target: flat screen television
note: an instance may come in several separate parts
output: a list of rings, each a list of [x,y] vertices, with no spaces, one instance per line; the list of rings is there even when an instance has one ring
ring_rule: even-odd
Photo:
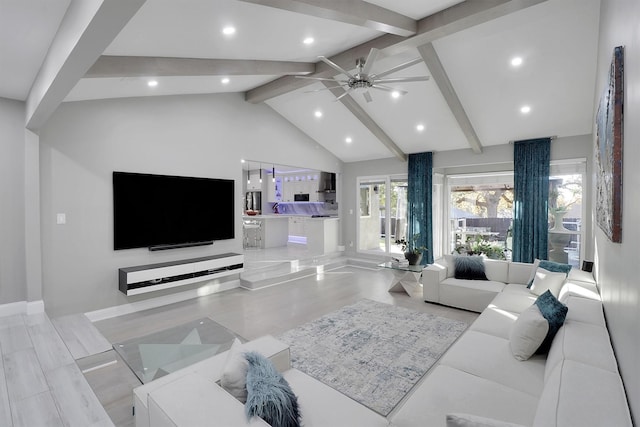
[[[146,247],[155,250],[211,244],[216,240],[233,239],[235,227],[234,212],[234,180],[117,172],[113,172],[114,230],[114,250]]]

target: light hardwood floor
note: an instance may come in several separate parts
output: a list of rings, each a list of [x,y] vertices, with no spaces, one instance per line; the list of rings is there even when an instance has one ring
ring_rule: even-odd
[[[0,426],[26,426],[30,427],[51,426],[113,426],[112,421],[88,384],[63,341],[45,313],[30,315],[17,315],[0,318]]]
[[[0,320],[0,425],[13,426],[102,425],[133,426],[132,405],[132,391],[140,382],[113,350],[83,357],[75,361],[46,315],[12,316]],[[93,324],[111,344],[165,329],[203,317],[209,317],[248,340],[267,334],[276,335],[363,298],[375,300],[470,323],[476,318],[478,314],[426,303],[420,298],[412,298],[403,293],[388,292],[393,276],[391,271],[347,266],[265,288],[251,291],[239,288],[161,307],[100,321]],[[57,327],[69,319],[53,319]],[[97,339],[97,348],[104,348],[104,341]]]

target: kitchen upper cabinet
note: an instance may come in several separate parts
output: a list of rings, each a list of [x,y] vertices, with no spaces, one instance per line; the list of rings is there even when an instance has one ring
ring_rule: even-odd
[[[295,194],[309,194],[309,202],[319,202],[319,196],[318,192],[319,186],[319,177],[318,173],[306,174],[308,175],[294,174],[285,176],[282,183],[282,195],[283,193],[282,201],[291,202],[295,202]]]
[[[250,179],[246,186],[247,191],[261,191],[262,189],[262,183],[260,183],[260,176],[259,171],[251,171],[249,175]]]

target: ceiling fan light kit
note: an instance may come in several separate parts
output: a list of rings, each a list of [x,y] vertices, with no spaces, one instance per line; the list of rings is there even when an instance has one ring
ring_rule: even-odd
[[[307,92],[315,92],[334,89],[342,87],[346,92],[337,97],[335,101],[339,100],[346,95],[354,92],[358,93],[362,93],[366,101],[371,103],[372,99],[369,89],[376,89],[389,92],[400,95],[404,95],[409,92],[383,85],[390,83],[400,83],[426,81],[430,78],[427,76],[393,78],[385,79],[383,77],[392,73],[421,62],[421,59],[415,59],[380,73],[374,74],[370,72],[380,51],[372,47],[367,58],[356,58],[356,71],[354,75],[324,56],[320,56],[319,59],[335,70],[349,78],[346,80],[338,80],[330,78],[326,78],[303,76],[297,76],[295,77],[321,81],[330,81],[338,83],[340,85],[309,91]]]

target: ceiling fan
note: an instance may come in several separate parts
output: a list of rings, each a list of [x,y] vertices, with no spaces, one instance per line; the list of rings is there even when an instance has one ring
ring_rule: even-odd
[[[345,70],[341,67],[324,56],[318,58],[337,71],[347,76],[348,80],[338,80],[331,78],[325,78],[301,76],[295,76],[301,78],[339,83],[339,85],[315,90],[308,92],[314,92],[344,87],[345,92],[336,98],[336,101],[349,94],[355,92],[361,92],[367,102],[371,102],[372,98],[368,89],[376,89],[391,92],[397,92],[402,95],[409,93],[405,91],[396,89],[385,85],[391,83],[398,83],[426,81],[430,78],[427,76],[418,77],[384,78],[384,77],[398,71],[423,61],[418,58],[399,65],[380,73],[371,73],[371,70],[380,51],[373,47],[366,58],[360,58],[356,59],[356,72],[353,74]]]

